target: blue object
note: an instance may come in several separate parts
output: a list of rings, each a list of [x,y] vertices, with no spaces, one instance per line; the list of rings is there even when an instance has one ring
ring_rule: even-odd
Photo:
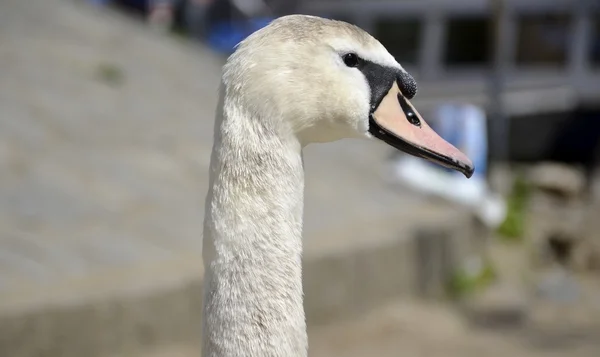
[[[88,0],[88,4],[89,3],[95,6],[105,6],[112,2],[111,0]]]
[[[251,34],[269,24],[274,18],[256,18],[244,21],[222,22],[216,24],[212,26],[209,32],[208,41],[209,46],[218,51],[227,54],[233,53],[235,46]]]
[[[462,151],[472,160],[475,167],[475,171],[474,176],[481,176],[485,177],[487,169],[488,152],[487,121],[484,111],[475,105],[458,103],[440,105],[436,112],[431,126],[440,136]],[[448,172],[454,172],[448,168]]]

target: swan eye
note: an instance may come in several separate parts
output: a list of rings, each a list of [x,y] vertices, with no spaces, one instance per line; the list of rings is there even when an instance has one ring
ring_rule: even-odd
[[[360,60],[358,56],[356,54],[352,53],[350,53],[343,55],[342,58],[346,66],[351,67],[358,67]]]

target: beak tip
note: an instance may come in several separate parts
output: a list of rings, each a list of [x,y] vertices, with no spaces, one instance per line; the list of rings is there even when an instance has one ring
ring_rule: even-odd
[[[475,170],[474,166],[470,165],[465,165],[467,166],[464,166],[462,170],[461,170],[463,174],[464,174],[467,179],[471,178],[473,175]]]

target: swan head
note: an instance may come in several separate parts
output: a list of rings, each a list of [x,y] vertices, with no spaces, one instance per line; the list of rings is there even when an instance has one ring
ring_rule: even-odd
[[[358,27],[344,22],[304,15],[292,15],[278,18],[240,43],[225,65],[223,79],[227,95],[256,120],[269,123],[269,127],[297,137],[303,145],[318,142],[328,142],[346,138],[375,138],[414,156],[421,157],[461,172],[468,178],[473,174],[474,168],[470,160],[455,147],[443,139],[430,128],[410,102],[417,92],[416,82],[391,55],[379,41]]]

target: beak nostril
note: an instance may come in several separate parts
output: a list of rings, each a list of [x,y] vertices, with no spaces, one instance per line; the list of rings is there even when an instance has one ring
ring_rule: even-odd
[[[397,96],[397,97],[403,111],[406,116],[407,120],[413,125],[421,128],[421,124],[420,120],[412,108],[407,102],[403,95],[402,96],[399,92]]]
[[[408,121],[413,125],[420,127],[421,125],[420,120],[417,118],[415,113],[411,110],[405,112]]]

